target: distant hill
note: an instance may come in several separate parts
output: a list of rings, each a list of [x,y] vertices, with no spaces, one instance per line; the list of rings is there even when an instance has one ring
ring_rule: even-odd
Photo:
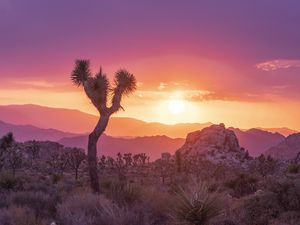
[[[266,155],[270,155],[275,158],[280,159],[291,159],[295,158],[300,151],[300,133],[295,133],[297,134],[293,134],[284,139],[282,142],[275,146],[268,149],[265,153]]]
[[[100,155],[104,154],[105,155],[116,156],[117,152],[126,153],[147,153],[150,157],[152,161],[159,158],[163,152],[169,152],[173,153],[181,146],[182,146],[185,140],[181,138],[175,138],[177,139],[170,138],[166,136],[150,136],[131,138],[123,138],[111,137],[106,135],[102,135],[98,143],[98,154]],[[88,138],[87,134],[82,136],[64,138],[59,141],[59,143],[69,147],[78,147],[86,149]]]
[[[29,105],[16,105],[0,106],[0,120],[17,125],[31,125],[42,128],[50,128],[73,133],[86,133],[91,131],[94,127],[98,119],[96,116],[76,110],[65,109],[61,108],[54,108],[28,104]],[[131,118],[117,117],[112,117],[105,133],[111,136],[147,136],[164,135],[175,138],[178,137],[185,138],[187,134],[193,131],[200,130],[213,124],[211,123],[184,123],[172,125],[168,125],[154,122],[150,123]],[[287,128],[257,128],[260,130],[268,131],[273,133],[277,132],[285,136],[298,132]]]
[[[298,131],[283,127],[284,128],[256,128],[258,129],[271,132],[274,133],[279,133],[285,136],[286,137],[292,134],[297,133],[298,133]]]
[[[63,132],[58,130],[52,129],[43,129],[30,125],[19,125],[9,124],[2,121],[0,121],[0,137],[1,137],[9,132],[13,132],[14,136],[17,141],[21,141],[21,142],[34,139],[36,140],[40,140],[57,141],[64,137],[71,137],[79,135],[67,132]]]
[[[246,148],[244,149],[248,150],[250,155],[253,156],[258,156],[263,153],[268,149],[273,146],[278,144],[284,140],[286,138],[281,134],[277,133],[273,133],[255,128],[244,131],[241,130],[236,128],[228,128],[231,129],[235,133],[239,141],[240,146]]]
[[[114,156],[119,152],[125,153],[129,152],[134,153],[147,153],[153,159],[159,158],[162,152],[170,152],[174,153],[184,142],[184,139],[180,138],[170,138],[166,136],[152,136],[129,138],[125,138],[113,137],[105,135],[102,135],[98,143],[99,154],[103,154],[107,155]],[[75,134],[61,131],[53,129],[44,129],[29,125],[18,125],[10,124],[0,121],[0,137],[1,137],[9,132],[13,132],[16,140],[22,142],[34,139],[40,141],[54,141],[69,147],[78,147],[86,149],[87,145],[87,135],[81,134]]]
[[[52,108],[34,105],[11,105],[7,106],[0,106],[0,120],[10,123],[20,125],[26,125],[28,124],[42,128],[52,128],[67,132],[78,133],[86,133],[91,131],[94,127],[98,119],[96,116],[75,110],[56,108]],[[169,125],[158,123],[148,123],[137,119],[117,117],[113,117],[110,121],[105,133],[111,136],[144,136],[165,135],[171,137],[185,137],[188,132],[199,130],[212,124],[210,123],[193,123]]]

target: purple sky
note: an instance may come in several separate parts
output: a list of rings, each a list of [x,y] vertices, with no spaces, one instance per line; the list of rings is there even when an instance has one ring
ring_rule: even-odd
[[[206,90],[213,92],[212,99],[224,99],[246,101],[253,98],[257,101],[268,99],[273,96],[298,104],[300,99],[299,87],[300,83],[300,0],[228,0],[224,1],[216,0],[146,0],[71,0],[0,0],[0,79],[7,89],[21,87],[13,83],[21,79],[23,87],[29,84],[23,81],[67,81],[75,58],[90,58],[95,65],[102,65],[109,70],[115,65],[125,66],[138,73],[138,80],[145,84],[142,88],[154,88],[162,81],[168,83],[182,79],[193,85],[193,89]],[[204,68],[187,73],[181,72],[190,70],[189,58],[199,59],[199,66],[203,60],[211,62],[215,65],[213,69],[204,62]],[[174,71],[181,62],[178,74],[168,73],[162,67],[170,66],[173,56],[186,58],[182,62],[174,61]],[[165,61],[153,62],[152,58],[165,59]],[[224,65],[230,69],[223,70]]]

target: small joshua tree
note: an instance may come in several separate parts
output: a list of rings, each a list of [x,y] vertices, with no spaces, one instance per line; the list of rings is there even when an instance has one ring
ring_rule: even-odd
[[[15,177],[16,171],[16,170],[22,166],[22,161],[23,157],[22,153],[17,145],[18,144],[13,144],[13,146],[8,149],[8,160],[7,158],[9,168],[11,169],[14,177]]]
[[[47,164],[48,164],[51,170],[51,174],[56,176],[58,175],[63,176],[64,172],[66,169],[68,165],[69,161],[68,157],[68,153],[67,152],[63,150],[64,151],[60,152],[56,151],[51,153],[49,157],[49,160],[47,160]]]
[[[97,143],[99,138],[105,130],[108,124],[110,116],[122,109],[121,102],[123,96],[132,93],[136,88],[136,80],[133,74],[131,74],[126,70],[118,70],[115,74],[114,84],[110,85],[109,81],[101,68],[99,72],[93,76],[90,70],[90,64],[88,60],[76,60],[74,69],[71,75],[71,78],[74,84],[78,86],[83,86],[84,90],[86,94],[98,111],[100,116],[97,124],[93,131],[90,134],[88,140],[88,163],[91,187],[94,192],[99,192],[99,183],[97,169]]]
[[[8,149],[10,149],[13,145],[15,141],[12,133],[8,133],[0,139],[0,171],[4,167],[7,154],[8,154]]]
[[[29,142],[29,147],[28,145],[27,149],[30,154],[31,159],[30,160],[30,165],[32,168],[33,162],[34,161],[39,157],[40,149],[40,148],[36,140],[32,140],[34,141]]]
[[[85,160],[86,156],[83,149],[77,148],[69,148],[68,151],[68,161],[70,168],[74,171],[75,175],[75,180],[78,180],[78,173],[80,166],[84,160]]]

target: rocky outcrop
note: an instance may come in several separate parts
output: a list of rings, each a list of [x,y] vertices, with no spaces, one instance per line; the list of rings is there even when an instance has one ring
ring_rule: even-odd
[[[213,125],[209,127],[202,129],[203,130],[193,132],[188,134],[185,143],[180,150],[182,154],[205,153],[214,150],[218,151],[229,152],[235,152],[240,151],[240,147],[238,141],[233,131],[225,128],[224,123],[219,125]]]
[[[239,165],[248,158],[247,154],[244,150],[240,148],[238,140],[235,134],[232,130],[225,128],[224,124],[220,124],[218,125],[213,125],[204,129],[190,133],[187,136],[185,144],[178,150],[185,157],[189,157],[200,156],[214,163],[223,163],[233,165]]]
[[[289,159],[294,159],[300,151],[300,133],[296,133],[289,136],[283,141],[277,145],[269,149],[265,152],[265,155],[269,155],[273,157],[273,158],[280,159],[288,160]]]

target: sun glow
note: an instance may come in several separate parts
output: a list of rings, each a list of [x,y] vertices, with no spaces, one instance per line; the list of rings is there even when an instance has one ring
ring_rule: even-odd
[[[168,109],[170,113],[175,114],[182,114],[185,110],[185,102],[181,100],[170,100],[168,103]]]

